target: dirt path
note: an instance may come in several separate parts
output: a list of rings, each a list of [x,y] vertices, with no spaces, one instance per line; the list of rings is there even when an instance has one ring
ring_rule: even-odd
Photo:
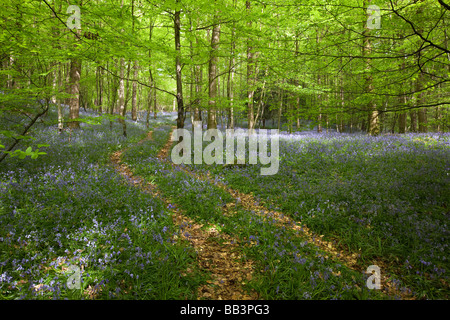
[[[171,203],[170,199],[165,199],[158,190],[157,186],[147,182],[141,177],[135,176],[129,168],[120,161],[121,155],[127,150],[121,150],[116,152],[111,156],[111,160],[118,172],[132,183],[149,193],[161,199],[171,211],[174,223],[180,227],[180,237],[190,242],[197,253],[198,264],[201,269],[212,275],[207,285],[199,286],[197,298],[219,300],[223,299],[242,300],[258,299],[258,294],[254,292],[246,293],[241,286],[252,279],[253,261],[242,259],[238,242],[226,234],[220,232],[212,226],[205,226],[196,222],[184,215],[183,211]],[[222,184],[209,175],[200,174],[185,167],[170,163],[174,167],[178,168],[197,179],[205,180],[225,190],[247,210],[251,211],[269,221],[285,228],[289,228],[325,252],[324,259],[333,258],[342,262],[349,268],[359,272],[364,272],[358,262],[359,254],[349,252],[344,249],[338,247],[332,242],[323,240],[323,235],[314,234],[307,226],[293,220],[281,212],[267,209],[251,194],[246,194]],[[389,268],[385,261],[373,261],[372,264],[378,265],[381,269],[381,278],[382,290],[387,294],[392,296],[397,295],[404,299],[414,299],[408,290],[401,292],[383,272]],[[169,139],[166,144],[160,151],[157,157],[162,161],[168,161],[168,155],[173,142]],[[222,209],[227,214],[232,214],[235,210],[235,202]],[[139,142],[139,144],[151,139],[153,133],[149,132],[148,136]]]
[[[142,177],[134,175],[128,166],[121,162],[121,156],[127,149],[116,151],[111,155],[110,159],[118,173],[128,180],[131,183],[154,196],[162,200],[170,210],[172,215],[174,224],[180,227],[179,237],[183,239],[189,241],[197,253],[197,258],[199,267],[211,275],[211,280],[207,280],[208,283],[198,288],[198,299],[229,300],[251,300],[258,299],[257,293],[253,292],[248,293],[241,286],[252,279],[253,266],[253,262],[242,258],[238,242],[227,234],[223,234],[213,227],[206,228],[184,215],[183,211],[171,203],[170,199],[165,198],[158,190],[156,185],[146,182]],[[162,161],[166,161],[167,155],[172,142],[169,141],[157,156]],[[139,142],[139,144],[151,139],[153,132],[149,132],[148,136]],[[192,272],[189,268],[185,273]]]
[[[324,236],[313,233],[307,226],[293,220],[281,212],[271,210],[260,204],[258,200],[251,194],[247,194],[231,188],[219,182],[209,175],[200,174],[187,168],[172,163],[172,166],[177,167],[196,179],[205,180],[221,188],[227,192],[247,210],[261,217],[266,221],[274,222],[277,226],[288,228],[296,232],[297,236],[301,236],[311,243],[325,252],[324,259],[333,258],[340,261],[349,268],[358,272],[365,272],[358,261],[360,254],[355,253],[351,253],[344,249],[338,247],[332,242],[323,240]],[[383,292],[391,296],[399,296],[403,299],[414,299],[410,289],[400,290],[386,275],[382,270],[389,270],[389,264],[385,261],[378,260],[371,262],[371,265],[377,265],[381,271],[381,283]],[[158,156],[162,160],[166,159],[172,143],[169,138],[169,140]],[[230,206],[223,209],[229,212],[233,212],[235,203],[231,203]]]

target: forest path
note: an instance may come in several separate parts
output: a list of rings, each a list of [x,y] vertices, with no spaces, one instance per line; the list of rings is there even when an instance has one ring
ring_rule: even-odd
[[[156,185],[147,182],[141,177],[136,175],[120,160],[121,156],[127,149],[117,151],[111,155],[111,161],[119,173],[137,187],[161,199],[172,214],[174,224],[180,227],[180,237],[190,242],[197,253],[198,264],[201,269],[211,274],[212,278],[207,285],[198,287],[198,298],[218,300],[246,300],[259,299],[256,292],[246,293],[242,288],[241,284],[252,279],[253,261],[242,259],[238,242],[229,235],[221,232],[213,227],[207,228],[203,225],[195,222],[184,214],[183,210],[179,208],[159,192]],[[361,263],[358,259],[360,254],[350,252],[341,247],[336,246],[333,242],[323,240],[323,235],[318,235],[313,232],[305,225],[292,219],[281,212],[272,210],[259,203],[252,193],[247,194],[231,188],[213,178],[209,173],[205,175],[183,166],[177,165],[170,161],[168,156],[173,143],[170,138],[156,156],[160,161],[164,161],[195,178],[206,181],[228,192],[237,201],[222,209],[224,214],[232,215],[237,202],[245,209],[280,227],[289,228],[325,253],[324,259],[333,258],[343,263],[349,268],[358,272],[365,272],[361,267]],[[413,299],[409,290],[400,291],[383,271],[381,274],[382,291],[389,296],[399,296],[403,299]],[[370,263],[379,266],[381,270],[389,270],[387,262],[377,260]],[[152,138],[152,130],[147,137],[138,142],[138,145]]]
[[[339,261],[350,269],[359,272],[365,272],[369,265],[377,265],[381,270],[380,274],[381,290],[387,295],[400,297],[407,300],[414,299],[410,289],[406,288],[401,291],[384,271],[391,269],[389,265],[390,261],[380,259],[371,261],[371,263],[362,268],[362,263],[359,259],[361,254],[349,252],[345,247],[339,246],[338,240],[334,242],[323,240],[324,235],[319,235],[314,233],[305,225],[300,222],[295,221],[288,216],[281,212],[269,209],[263,205],[256,199],[252,193],[244,193],[230,187],[218,181],[208,173],[206,175],[189,169],[185,166],[181,166],[171,162],[172,166],[184,171],[184,172],[197,179],[206,181],[224,190],[237,201],[222,209],[232,215],[236,203],[240,203],[245,209],[263,218],[263,220],[278,225],[279,227],[293,230],[297,236],[300,236],[313,245],[325,252],[324,259],[332,258]],[[158,156],[161,160],[166,161],[173,142],[169,139],[168,141]]]
[[[150,183],[145,181],[142,177],[135,175],[127,165],[121,162],[121,156],[128,149],[124,149],[116,152],[111,155],[110,159],[117,172],[135,186],[157,198],[163,201],[172,214],[174,224],[180,228],[179,236],[183,239],[189,241],[192,246],[197,253],[197,258],[200,269],[211,274],[212,279],[207,281],[209,283],[199,287],[197,293],[198,299],[227,300],[253,300],[258,299],[258,294],[254,292],[247,293],[242,287],[242,281],[249,281],[252,277],[253,262],[247,259],[243,260],[238,243],[238,242],[230,236],[219,231],[212,227],[205,230],[204,225],[197,223],[185,215],[182,209],[179,208],[168,199],[164,197],[155,184]],[[167,161],[167,155],[171,145],[170,138],[169,141],[159,153],[158,158],[162,161]],[[140,144],[153,138],[151,130],[146,137],[137,143]],[[192,272],[189,268],[185,273]]]

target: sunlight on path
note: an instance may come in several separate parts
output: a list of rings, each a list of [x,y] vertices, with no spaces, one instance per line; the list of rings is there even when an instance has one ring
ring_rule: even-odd
[[[261,217],[266,221],[273,223],[283,228],[288,228],[296,232],[296,235],[304,237],[308,242],[313,244],[325,252],[325,259],[333,258],[342,262],[349,268],[358,272],[366,272],[360,268],[362,263],[358,261],[360,254],[347,252],[344,248],[339,248],[332,242],[323,240],[323,235],[314,234],[307,226],[293,220],[281,212],[270,210],[263,206],[259,202],[251,193],[247,194],[231,188],[213,178],[209,173],[205,174],[200,174],[184,166],[180,166],[172,163],[172,166],[181,169],[192,177],[200,180],[204,180],[221,188],[227,192],[239,203],[247,210]],[[399,296],[403,299],[414,299],[409,289],[402,291],[398,290],[393,282],[382,271],[381,275],[382,291],[388,295],[395,296]],[[167,158],[171,145],[174,143],[169,139],[166,145],[160,152],[158,156],[162,160]],[[377,265],[383,270],[388,270],[388,262],[379,260],[370,262],[366,267],[370,265]],[[222,209],[231,215],[236,204],[231,203],[227,207]]]
[[[173,205],[168,199],[164,198],[158,190],[156,185],[144,181],[142,177],[134,175],[128,166],[120,162],[121,155],[127,150],[121,150],[114,153],[110,158],[116,170],[131,183],[154,196],[162,200],[171,211],[174,223],[180,227],[180,237],[185,240],[189,241],[197,253],[198,264],[201,269],[211,274],[211,279],[207,280],[207,284],[200,286],[197,293],[199,299],[226,300],[253,300],[259,298],[255,292],[247,293],[242,289],[242,284],[252,279],[253,262],[249,260],[243,260],[239,248],[237,241],[226,234],[220,233],[215,227],[204,228],[204,225],[195,222],[184,215],[182,210]],[[158,158],[165,162],[172,141],[168,142],[158,155]],[[139,142],[139,144],[144,142],[152,138],[152,132],[149,132],[148,136]],[[193,272],[188,267],[186,273]]]

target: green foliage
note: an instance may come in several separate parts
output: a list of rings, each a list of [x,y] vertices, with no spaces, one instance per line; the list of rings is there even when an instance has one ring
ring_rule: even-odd
[[[32,159],[36,159],[39,155],[43,155],[47,154],[44,152],[40,152],[39,149],[32,150],[32,149],[33,148],[29,147],[24,151],[17,149],[13,152],[3,151],[4,152],[10,154],[11,157],[15,157],[16,156],[20,159],[24,159],[28,156],[32,157],[30,158]],[[50,146],[48,145],[40,145],[43,146]]]

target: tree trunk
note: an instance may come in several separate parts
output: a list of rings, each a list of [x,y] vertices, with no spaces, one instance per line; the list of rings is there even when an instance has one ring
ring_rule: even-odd
[[[57,106],[58,120],[58,131],[61,133],[63,130],[63,110],[61,104],[61,99],[56,97],[57,96],[53,96],[52,99],[52,103],[56,104]],[[59,62],[55,65],[57,65],[57,70],[54,72],[53,77],[53,87],[55,91],[55,93],[57,89],[62,87],[62,77],[61,62]]]
[[[69,99],[69,117],[70,121],[67,126],[72,129],[76,129],[80,128],[79,121],[75,121],[79,119],[79,112],[80,104],[79,100],[80,96],[80,82],[81,66],[81,62],[78,58],[73,58],[70,63],[69,82],[69,92],[71,96]]]
[[[220,24],[215,23],[212,30],[211,41],[211,48],[209,66],[209,103],[207,127],[209,129],[217,129],[216,116],[216,100],[218,87],[217,72],[217,67],[218,59],[217,54],[218,46],[220,38]],[[218,21],[215,18],[214,21]]]
[[[132,119],[133,121],[137,121],[137,112],[136,108],[137,92],[137,88],[138,68],[138,61],[135,61],[133,67],[134,71],[134,75],[133,76],[135,81],[133,81],[132,88]]]
[[[202,77],[203,71],[201,63],[194,66],[195,89],[195,97],[193,121],[201,121],[201,116],[200,107],[199,109],[201,99],[202,83]],[[200,46],[200,44],[199,37],[196,37],[196,45],[197,51]]]
[[[152,53],[150,48],[149,50],[149,80],[150,86],[148,94],[148,102],[147,100],[148,105],[146,119],[146,125],[147,129],[149,126],[149,120],[151,111],[152,99],[153,101],[153,107],[154,119],[158,118],[157,117],[156,93],[155,84],[155,80],[153,76],[152,69]],[[149,28],[149,41],[150,43],[152,39],[152,35],[154,26],[153,21],[150,21]]]
[[[103,68],[100,67],[102,66],[99,66],[97,76],[98,74],[98,94],[97,101],[99,109],[98,109],[100,114],[103,113]]]
[[[440,107],[436,107],[435,118],[436,124],[436,128],[434,129],[438,132],[441,132],[441,112]]]
[[[317,132],[320,133],[322,132],[322,116],[320,104],[322,103],[321,99],[322,97],[320,93],[319,93],[317,97],[318,102],[319,106],[318,122],[317,128]],[[318,80],[317,81],[319,87],[321,83],[321,79],[320,74],[317,76]],[[320,88],[319,89],[320,91]]]
[[[427,132],[427,128],[426,124],[427,120],[426,109],[421,107],[417,112],[418,127],[418,131],[423,133]],[[424,78],[424,72],[422,72],[422,69],[419,69],[419,74],[416,83],[416,93],[422,89],[422,85]],[[415,101],[417,107],[423,102],[424,95],[423,91],[417,94],[419,95]],[[423,17],[423,7],[419,6],[416,13],[417,17]],[[421,51],[419,50],[416,55],[417,59],[417,62],[420,66],[421,55]],[[421,33],[424,31],[420,28],[417,32]]]
[[[249,37],[247,40],[247,95],[248,103],[247,101],[248,111],[248,128],[250,132],[253,131],[255,123],[254,122],[254,91],[255,81],[254,77],[256,76],[255,71],[255,65],[253,48],[251,43],[251,39]],[[249,12],[251,8],[251,4],[249,0],[246,0],[246,7]],[[251,28],[251,22],[252,21],[248,22],[248,27]]]
[[[415,110],[411,110],[410,113],[410,123],[411,127],[410,130],[412,132],[417,132],[417,119],[416,115],[417,115]]]
[[[392,134],[395,133],[395,128],[397,121],[398,114],[396,113],[394,113],[391,126],[391,130],[390,131]]]
[[[124,58],[120,58],[120,75],[118,93],[119,104],[118,106],[119,110],[119,115],[125,117],[126,112],[125,101],[125,84],[124,82],[125,62]],[[123,130],[123,134],[126,138],[127,132],[125,119],[119,117],[119,121],[122,125]]]
[[[201,97],[202,86],[201,86],[203,70],[201,65],[196,65],[198,66],[195,66],[196,71],[195,74],[195,84],[196,82],[195,89],[195,93],[196,99],[194,111],[194,121],[201,121],[201,115],[199,105],[200,105]],[[197,46],[199,45],[198,40],[197,38]]]
[[[372,100],[374,99],[371,94],[373,91],[373,81],[371,73],[371,59],[367,57],[366,62],[366,73],[365,92],[369,95],[370,101],[367,106],[368,108],[368,133],[374,136],[380,134],[379,121],[379,113],[376,107],[376,103]],[[363,34],[363,39],[364,43],[363,48],[363,56],[370,56],[371,54],[372,48],[369,35],[369,29],[366,24],[368,19],[364,19],[364,24],[365,26]],[[371,0],[366,0],[363,7],[365,11],[371,1]]]
[[[153,88],[153,105],[154,115],[154,119],[157,119],[157,111],[158,113],[157,105],[156,90],[157,89]],[[154,85],[155,85],[155,81],[154,78],[152,82],[153,84]]]
[[[279,88],[279,102],[278,119],[278,125],[277,127],[280,132],[281,130],[281,121],[283,105],[283,93],[282,88]]]
[[[181,61],[181,50],[180,33],[181,27],[180,14],[180,10],[181,9],[177,8],[174,15],[175,51],[176,49],[176,81],[177,91],[176,98],[178,110],[177,124],[177,128],[184,128],[184,108],[183,101],[182,84]],[[176,0],[176,5],[178,6],[180,0]]]
[[[399,130],[397,131],[401,134],[407,133],[406,132],[406,125],[407,115],[404,111],[403,113],[400,113],[398,121],[399,125]]]
[[[152,88],[149,88],[147,101],[147,105],[146,122],[146,127],[148,130],[149,126],[149,123],[151,110],[152,102]]]

